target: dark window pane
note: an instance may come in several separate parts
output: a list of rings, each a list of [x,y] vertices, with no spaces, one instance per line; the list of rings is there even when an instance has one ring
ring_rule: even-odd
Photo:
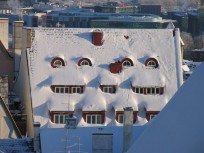
[[[143,94],[144,92],[144,88],[140,88],[140,93]]]
[[[91,116],[89,115],[87,115],[87,123],[89,123],[90,125],[91,121]]]
[[[59,123],[59,116],[57,115],[55,115],[54,120],[55,123]]]
[[[151,88],[147,88],[147,94],[150,94],[151,90]]]
[[[156,88],[156,94],[160,94],[160,88]]]
[[[56,93],[59,93],[60,92],[59,88],[56,88]]]
[[[92,117],[92,124],[96,124],[96,116],[94,114]]]
[[[65,89],[65,93],[69,93],[69,88],[67,86]]]
[[[152,94],[155,94],[155,88],[152,88]]]
[[[60,115],[60,123],[63,124],[63,115]]]
[[[97,115],[97,124],[101,124],[101,115]]]

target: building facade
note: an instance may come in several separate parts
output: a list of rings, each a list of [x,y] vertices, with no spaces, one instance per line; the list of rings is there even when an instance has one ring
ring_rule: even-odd
[[[123,125],[123,107],[131,107],[133,110],[133,117],[134,125],[142,125],[155,116],[166,104],[176,91],[182,84],[181,57],[181,43],[178,29],[157,29],[151,30],[144,29],[138,30],[122,29],[75,29],[53,28],[34,28],[32,29],[23,29],[23,43],[19,75],[16,85],[16,89],[21,88],[23,91],[16,91],[25,104],[27,112],[29,130],[28,133],[33,134],[32,122],[40,122],[41,128],[64,127],[67,118],[74,116],[77,118],[77,126],[118,126]]]

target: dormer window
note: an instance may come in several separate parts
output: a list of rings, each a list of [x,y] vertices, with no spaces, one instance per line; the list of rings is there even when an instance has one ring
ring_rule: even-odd
[[[79,85],[75,85],[77,86],[71,85],[72,86],[68,85],[52,85],[51,88],[51,90],[55,93],[69,94],[78,93],[83,93],[84,87],[85,86]]]
[[[51,66],[54,68],[59,68],[66,65],[65,64],[65,63],[63,59],[59,57],[57,57],[53,59],[51,63]]]
[[[79,60],[78,65],[79,66],[83,66],[87,65],[88,66],[92,66],[92,63],[90,59],[86,58],[83,58]]]
[[[102,85],[100,86],[101,90],[102,91],[106,93],[115,93],[116,91],[116,86],[114,85]]]
[[[154,68],[158,68],[159,65],[157,60],[154,58],[150,58],[146,60],[145,65],[147,67]]]
[[[128,61],[125,61],[122,63],[123,67],[130,67],[131,65],[132,64]]]
[[[133,61],[132,60],[128,58],[125,58],[121,61],[123,69],[125,67],[129,67],[133,66]]]
[[[164,91],[164,87],[132,87],[133,92],[137,93],[138,94],[153,95],[162,95]]]

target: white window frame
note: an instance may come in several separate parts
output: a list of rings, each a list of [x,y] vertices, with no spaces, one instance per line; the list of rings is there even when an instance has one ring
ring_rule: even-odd
[[[132,65],[130,61],[126,60],[122,63],[123,68],[124,67],[131,67]],[[127,63],[128,63],[128,64],[127,65]]]
[[[62,61],[57,59],[56,59],[53,64],[53,66],[57,67],[58,68],[62,67],[63,65]]]
[[[86,121],[88,124],[102,124],[102,115],[100,114],[87,114],[86,117]],[[90,123],[88,123],[88,117],[90,117]],[[95,117],[95,121],[94,122],[96,123],[93,123],[93,117]],[[98,118],[100,122],[98,123]]]
[[[71,93],[82,93],[81,87],[75,86],[74,87],[71,87]],[[76,92],[73,91],[75,90]],[[80,89],[78,90],[78,89]],[[78,92],[79,91],[79,92]]]
[[[112,86],[104,86],[103,88],[102,86],[103,92],[108,93],[114,93],[114,87]]]
[[[145,90],[144,87],[135,87],[135,91],[133,92],[140,94],[144,94],[144,90]],[[138,93],[137,91],[138,88]],[[141,92],[142,90],[143,92]]]
[[[90,66],[90,64],[88,60],[82,60],[80,64],[80,66],[85,66],[86,65]]]
[[[123,124],[124,122],[124,114],[118,114],[118,118],[116,119],[118,119],[118,123],[119,123]],[[120,119],[122,119],[122,122],[120,122]]]
[[[157,64],[154,60],[151,60],[147,62],[147,66],[150,67],[155,68]]]
[[[54,118],[53,122],[56,124],[65,124],[66,120],[66,117],[68,117],[68,114],[54,114],[54,116],[53,114]],[[62,118],[63,121],[61,123],[60,119],[62,116],[63,120]],[[56,117],[58,117],[58,122],[56,122]]]

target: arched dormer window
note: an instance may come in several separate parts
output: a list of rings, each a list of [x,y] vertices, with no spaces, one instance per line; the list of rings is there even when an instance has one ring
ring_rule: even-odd
[[[129,67],[134,65],[132,60],[128,58],[124,58],[121,62],[123,67]]]
[[[152,68],[158,68],[159,65],[157,60],[154,58],[150,58],[145,61],[145,66]]]
[[[51,66],[54,68],[59,68],[66,65],[65,64],[65,63],[63,59],[59,57],[54,58],[51,62]]]
[[[79,60],[78,65],[78,66],[89,65],[87,66],[92,66],[92,63],[90,59],[86,58],[83,58]]]

